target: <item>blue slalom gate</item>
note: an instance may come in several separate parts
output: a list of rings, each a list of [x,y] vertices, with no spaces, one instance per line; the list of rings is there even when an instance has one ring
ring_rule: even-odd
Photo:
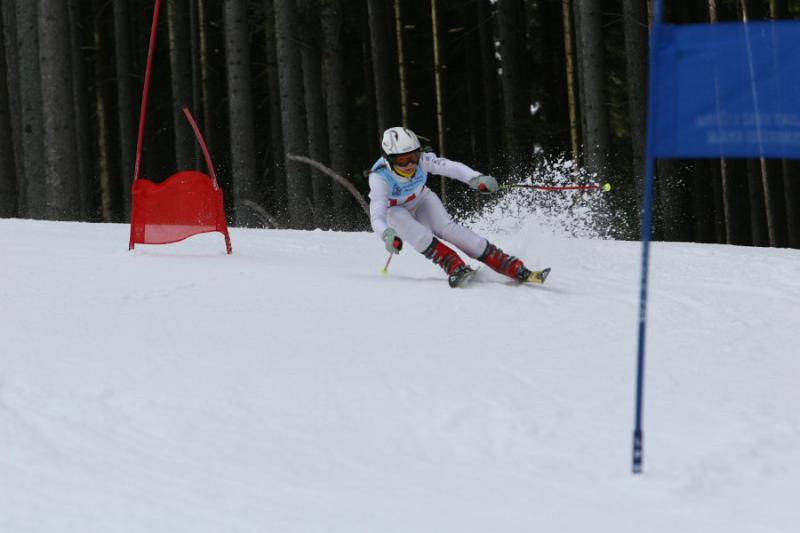
[[[652,219],[653,174],[656,159],[685,158],[771,158],[800,159],[800,21],[772,21],[674,25],[662,24],[663,0],[656,0],[650,42],[647,143],[642,226],[642,246],[637,358],[636,401],[632,467],[634,473],[641,473],[643,465],[643,395],[650,239]]]

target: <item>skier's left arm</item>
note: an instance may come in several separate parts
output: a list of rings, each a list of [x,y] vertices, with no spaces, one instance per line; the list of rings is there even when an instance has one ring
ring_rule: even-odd
[[[421,159],[421,166],[424,171],[431,174],[441,175],[464,183],[476,190],[483,192],[495,192],[498,188],[497,180],[491,176],[485,175],[471,168],[463,163],[436,156],[434,153],[424,153]]]

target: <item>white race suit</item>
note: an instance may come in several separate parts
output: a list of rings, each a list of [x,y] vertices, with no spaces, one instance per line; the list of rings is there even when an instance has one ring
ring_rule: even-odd
[[[458,224],[451,219],[438,196],[425,185],[429,174],[441,175],[468,184],[471,179],[482,174],[461,163],[438,157],[433,153],[422,153],[414,176],[405,178],[393,172],[385,159],[381,158],[373,165],[369,178],[370,217],[372,228],[381,239],[384,231],[390,227],[396,231],[398,236],[420,253],[424,252],[432,242],[434,236],[451,243],[472,258],[480,257],[487,248],[487,240],[469,229]]]

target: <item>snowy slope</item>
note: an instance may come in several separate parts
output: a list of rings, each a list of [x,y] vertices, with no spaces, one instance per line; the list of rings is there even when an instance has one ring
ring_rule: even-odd
[[[654,244],[645,404],[645,475],[630,475],[639,263],[638,243],[554,237],[529,226],[491,238],[535,267],[554,268],[545,287],[517,287],[485,269],[469,289],[451,290],[438,270],[410,249],[393,260],[388,277],[379,274],[387,255],[374,234],[231,229],[235,255],[226,257],[221,235],[203,235],[172,246],[127,248],[128,226],[0,220],[0,532],[139,532],[648,532],[800,532],[800,330],[800,255],[798,251],[683,244]]]

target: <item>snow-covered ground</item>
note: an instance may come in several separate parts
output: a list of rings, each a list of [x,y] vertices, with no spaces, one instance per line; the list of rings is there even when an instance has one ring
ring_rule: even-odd
[[[203,235],[169,247],[140,246],[128,253],[128,226],[0,220],[0,533],[144,532],[148,533],[477,532],[797,533],[800,527],[800,251],[689,244],[654,243],[646,370],[644,475],[630,474],[640,246],[636,243],[557,237],[529,225],[490,236],[498,245],[526,259],[529,266],[554,268],[545,287],[515,286],[484,268],[470,288],[451,290],[439,270],[409,248],[392,261],[388,277],[379,274],[387,255],[374,234],[231,229],[234,254],[226,257],[220,234]]]

